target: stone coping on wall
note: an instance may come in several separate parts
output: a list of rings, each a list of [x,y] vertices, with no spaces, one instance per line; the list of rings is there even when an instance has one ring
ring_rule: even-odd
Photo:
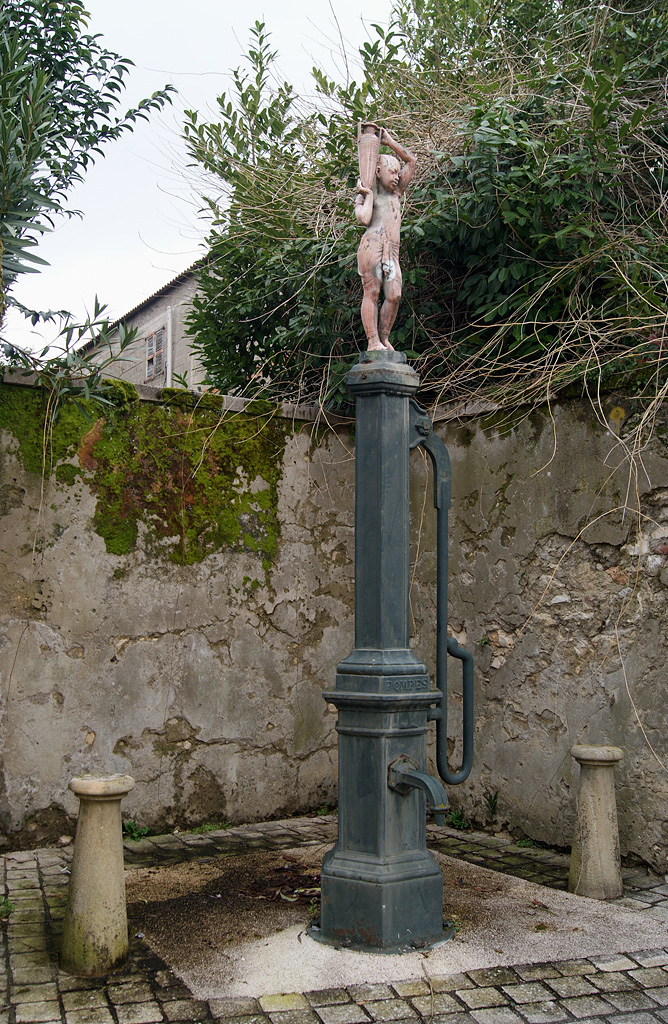
[[[311,405],[286,402],[278,402],[277,407],[279,416],[284,419],[332,427],[352,424],[353,416],[341,415],[327,410],[320,404]],[[501,408],[497,403],[480,400],[475,400],[467,402],[455,401],[438,404],[429,411],[434,423],[467,420],[496,412]],[[27,374],[19,370],[14,371],[0,368],[1,382],[5,384],[31,387],[35,385],[37,379],[35,374]],[[232,395],[221,395],[221,412],[245,412],[247,408],[254,400]],[[165,388],[146,384],[134,385],[141,401],[154,402],[158,403],[164,400]],[[205,395],[218,395],[216,390],[201,391],[197,389],[188,389],[195,399]]]
[[[317,423],[321,425],[332,426],[352,423],[352,418],[327,411],[321,405],[304,405],[280,401],[277,405],[279,417],[291,420]],[[33,387],[37,381],[36,375],[15,371],[0,368],[2,374],[1,383],[26,387]],[[171,389],[144,384],[133,385],[141,401],[160,403],[165,400],[164,392]],[[245,412],[255,399],[248,399],[231,395],[221,395],[221,412]],[[215,390],[201,391],[197,389],[187,389],[195,399],[208,395],[219,395]]]

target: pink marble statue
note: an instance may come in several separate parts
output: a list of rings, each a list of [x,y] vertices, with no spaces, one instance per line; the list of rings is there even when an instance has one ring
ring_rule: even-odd
[[[401,215],[401,198],[413,177],[415,169],[415,156],[391,136],[387,130],[371,124],[362,125],[358,138],[360,173],[355,209],[357,220],[367,228],[358,249],[358,271],[362,279],[364,292],[361,310],[362,321],[370,350],[394,349],[388,338],[397,313],[402,289],[402,277],[399,259]],[[387,145],[396,156],[378,154],[381,143]],[[383,293],[382,307],[377,309],[382,289]],[[375,160],[375,175],[371,172]]]

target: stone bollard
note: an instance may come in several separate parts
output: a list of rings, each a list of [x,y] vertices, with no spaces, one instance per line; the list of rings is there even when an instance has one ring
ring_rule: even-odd
[[[129,775],[105,775],[85,775],[71,779],[68,787],[79,797],[80,803],[60,956],[60,967],[70,974],[82,977],[101,977],[112,971],[126,959],[129,949],[125,889],[121,813],[121,799],[134,788],[135,782]]]
[[[623,893],[619,840],[614,781],[614,767],[623,756],[623,750],[615,746],[574,745],[569,753],[581,764],[577,803],[577,825],[571,853],[568,890],[579,895],[601,900],[621,897]]]

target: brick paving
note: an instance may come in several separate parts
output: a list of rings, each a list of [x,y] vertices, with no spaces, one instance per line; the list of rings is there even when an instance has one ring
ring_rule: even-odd
[[[132,936],[130,956],[124,969],[102,980],[76,979],[58,970],[57,951],[65,907],[71,849],[43,850],[7,854],[0,865],[0,886],[14,907],[0,933],[0,953],[6,970],[0,973],[0,1024],[192,1024],[216,1022],[234,1024],[522,1024],[668,1024],[668,947],[548,963],[513,965],[388,984],[370,984],[250,998],[197,1000],[138,936]],[[336,834],[336,818],[330,816],[249,825],[203,835],[184,834],[150,838],[125,844],[127,866],[163,865],[218,854],[332,841]],[[428,844],[442,853],[548,886],[566,889],[568,854],[528,847],[482,833],[464,833],[428,826]],[[624,871],[625,895],[620,904],[666,921],[668,943],[668,887],[666,880],[638,867]]]

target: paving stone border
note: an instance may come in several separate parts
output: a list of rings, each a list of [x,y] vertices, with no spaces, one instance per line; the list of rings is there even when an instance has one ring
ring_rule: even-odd
[[[378,985],[372,984],[251,998],[197,1000],[137,935],[132,937],[129,961],[122,971],[100,980],[76,979],[58,970],[57,949],[65,907],[71,850],[42,849],[5,855],[0,865],[2,892],[15,906],[0,934],[0,952],[6,969],[0,977],[0,1024],[213,1024],[369,1024],[559,1024],[576,1021],[580,1024],[668,1024],[668,947],[572,960],[473,970],[465,973]],[[336,818],[332,815],[236,827],[211,833],[161,836],[125,843],[127,867],[181,862],[221,852],[230,853],[333,841],[336,834]],[[509,840],[429,826],[428,845],[448,855],[549,886],[566,889],[569,856],[558,852],[516,845]],[[636,868],[624,872],[625,906],[665,919],[668,933],[668,886],[665,879]]]

